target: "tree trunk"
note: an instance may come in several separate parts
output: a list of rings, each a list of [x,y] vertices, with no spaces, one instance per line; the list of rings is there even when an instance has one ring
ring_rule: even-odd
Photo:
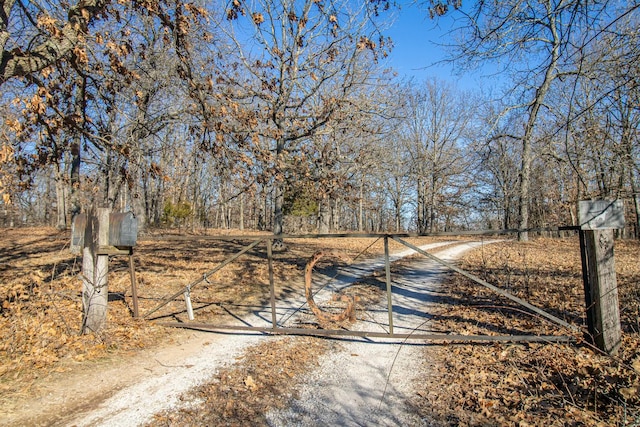
[[[340,222],[341,218],[340,213],[341,206],[339,201],[336,197],[331,204],[331,223],[330,232],[334,232],[340,229]]]
[[[325,195],[320,201],[319,207],[318,220],[318,232],[321,234],[325,234],[329,233],[330,229],[330,211],[329,200]]]
[[[280,235],[283,233],[284,225],[284,218],[283,211],[284,197],[283,184],[278,182],[277,182],[275,187],[274,210],[274,214],[273,233],[276,235]]]
[[[240,194],[240,204],[239,211],[240,209],[239,216],[239,228],[240,230],[244,230],[244,194]]]
[[[360,186],[359,204],[358,209],[358,231],[363,233],[364,229],[364,184],[365,186],[364,179],[364,174],[361,179]]]
[[[70,179],[71,188],[70,201],[70,213],[72,218],[81,212],[80,195],[80,176],[81,154],[81,135],[76,131],[71,146],[71,154],[72,158],[71,162]],[[84,117],[85,105],[85,78],[79,77],[76,81],[75,99],[74,112],[77,117]]]
[[[519,198],[519,229],[522,230],[529,228],[529,208],[530,188],[532,153],[530,137],[525,136],[522,141],[523,145],[523,149],[520,175]],[[518,235],[518,241],[528,241],[528,231],[521,231]]]
[[[628,174],[629,178],[629,182],[632,194],[633,203],[633,207],[635,215],[635,222],[634,226],[635,230],[635,235],[633,236],[637,239],[640,239],[640,198],[638,192],[638,188],[634,174],[634,164],[630,163],[628,168],[629,170]],[[626,143],[625,144],[627,152],[627,158],[631,163],[633,158],[632,149],[631,138],[627,137],[622,140]],[[626,136],[629,132],[625,131]]]
[[[64,172],[61,168],[60,162],[56,164],[55,175],[56,199],[57,216],[56,227],[59,230],[65,230],[67,227],[66,212],[67,214],[66,195],[66,180],[64,176]]]
[[[529,228],[529,207],[531,176],[531,167],[533,160],[533,152],[532,145],[533,141],[534,129],[539,111],[551,86],[552,81],[555,79],[555,74],[559,57],[559,50],[561,41],[557,32],[556,23],[555,18],[551,17],[552,22],[549,24],[549,29],[552,33],[553,38],[552,42],[551,57],[546,69],[544,78],[541,84],[537,89],[531,108],[522,141],[522,157],[520,175],[519,200],[519,228],[522,230]],[[523,231],[518,234],[518,241],[528,241],[528,231]]]
[[[425,188],[421,180],[418,180],[417,203],[417,214],[418,230],[419,234],[423,234],[427,232],[427,219],[428,217],[427,212]]]
[[[269,193],[266,187],[263,190],[263,207],[260,213],[259,224],[259,230],[263,231],[268,228],[269,224],[271,220],[269,212],[270,212],[268,204],[269,204]]]
[[[636,239],[640,239],[640,198],[634,185],[633,192],[633,197],[635,214],[636,218],[635,227],[635,235]]]
[[[273,227],[273,235],[279,236],[283,234],[284,228],[284,216],[283,212],[284,198],[284,194],[283,183],[279,182],[275,182],[275,189]],[[273,249],[277,251],[284,249],[284,244],[281,238],[279,238],[274,240],[273,245]]]
[[[106,157],[104,175],[104,202],[103,206],[107,207],[113,210],[116,206],[118,200],[120,188],[120,180],[118,176],[119,172],[117,166],[113,164],[116,160],[110,149],[107,149],[105,153]]]
[[[505,229],[509,229],[511,220],[510,221],[511,215],[511,206],[509,200],[510,200],[509,196],[505,193],[503,191],[503,201],[502,205],[503,207],[503,211],[502,228]]]
[[[264,207],[258,208],[257,219],[257,229],[262,232],[265,228],[265,222],[264,213],[267,212],[266,207],[266,201],[265,203],[264,201],[263,206]],[[266,193],[265,195],[265,200],[266,198]]]
[[[72,219],[81,212],[81,207],[79,198],[80,184],[80,166],[81,162],[80,145],[79,141],[74,141],[71,146],[71,158],[70,181],[70,214]]]
[[[134,213],[138,221],[138,231],[139,233],[146,229],[147,225],[147,208],[145,200],[146,195],[145,182],[145,177],[143,176],[141,164],[143,155],[139,154],[135,166],[134,177],[134,181],[131,185],[132,187],[130,192],[131,204]]]
[[[277,142],[276,151],[276,162],[275,191],[273,229],[273,234],[279,236],[283,234],[284,230],[284,215],[283,211],[284,203],[284,180],[283,171],[279,170],[279,165],[282,159],[285,146],[285,142],[284,138],[280,138]],[[277,251],[281,251],[285,249],[284,241],[279,237],[273,241],[273,249]]]
[[[436,200],[435,196],[436,192],[436,186],[435,179],[433,179],[432,184],[431,193],[429,199],[429,232],[431,233],[435,232],[435,224],[436,212],[435,208]]]

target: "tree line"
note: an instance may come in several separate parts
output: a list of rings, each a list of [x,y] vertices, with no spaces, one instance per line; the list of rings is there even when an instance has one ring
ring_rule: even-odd
[[[430,1],[418,4],[432,20],[455,18],[456,27],[441,41],[460,70],[490,64],[497,69],[484,90],[462,91],[451,83],[434,78],[421,81],[399,79],[385,64],[394,43],[385,34],[399,5],[385,1],[266,0],[211,2],[175,0],[143,1],[80,0],[74,3],[3,1],[0,73],[2,132],[0,136],[0,223],[5,226],[45,224],[65,229],[74,215],[92,205],[134,212],[142,229],[153,227],[264,229],[275,233],[309,231],[413,231],[424,233],[476,228],[528,228],[577,224],[577,200],[596,198],[625,200],[629,236],[638,236],[640,168],[637,131],[640,125],[638,3],[622,1],[584,2],[575,0],[482,2]]]

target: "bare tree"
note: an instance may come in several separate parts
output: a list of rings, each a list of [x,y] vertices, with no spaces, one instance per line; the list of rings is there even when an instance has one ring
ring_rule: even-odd
[[[499,63],[513,75],[512,93],[522,100],[520,104],[512,107],[523,111],[527,117],[522,131],[515,135],[520,142],[522,155],[519,170],[519,229],[526,230],[529,226],[529,209],[531,194],[531,169],[535,154],[534,147],[539,116],[555,83],[564,77],[581,74],[580,62],[585,47],[599,38],[605,29],[620,16],[637,7],[632,5],[617,5],[612,2],[596,3],[573,0],[561,1],[547,1],[512,0],[501,2],[480,2],[466,9],[459,1],[448,2],[431,2],[431,10],[434,16],[446,13],[448,6],[452,5],[461,10],[462,19],[461,24],[456,31],[460,42],[455,44],[455,59],[466,65],[484,64],[488,62]],[[520,240],[528,240],[528,233],[524,231],[519,234]]]
[[[362,86],[367,84],[375,55],[383,49],[383,40],[375,37],[376,29],[370,26],[371,19],[367,5],[347,1],[326,3],[312,0],[278,2],[265,0],[261,1],[234,2],[232,8],[226,11],[227,22],[220,23],[233,47],[225,69],[217,77],[228,100],[229,111],[235,119],[235,123],[226,123],[227,127],[260,164],[261,171],[273,176],[275,186],[274,217],[274,234],[281,234],[283,230],[283,210],[287,180],[294,179],[307,167],[301,147],[325,131],[330,132],[331,126],[350,105],[355,95]]]
[[[415,88],[410,96],[407,108],[405,126],[401,136],[411,162],[411,175],[416,189],[417,227],[420,233],[435,232],[438,214],[455,184],[454,178],[464,172],[468,165],[464,155],[463,146],[471,126],[473,103],[469,101],[471,97],[456,92],[452,86],[444,82],[433,79],[425,82],[424,86]]]
[[[143,56],[149,48],[131,28],[137,28],[142,21],[150,21],[158,28],[163,28],[161,42],[167,49],[180,42],[182,33],[189,30],[191,24],[203,17],[203,11],[195,6],[178,1],[142,2],[127,3],[96,0],[80,0],[75,5],[43,1],[26,2],[2,1],[3,12],[0,33],[2,56],[0,63],[0,84],[4,92],[13,91],[17,95],[9,100],[12,116],[8,117],[10,131],[3,136],[2,147],[12,147],[12,156],[8,156],[0,165],[3,170],[6,162],[17,164],[26,184],[36,169],[60,162],[64,156],[70,157],[70,177],[59,176],[60,181],[70,182],[70,191],[58,191],[61,197],[69,193],[69,200],[58,204],[63,210],[68,209],[72,215],[80,211],[79,194],[81,157],[86,153],[95,160],[104,152],[109,152],[103,159],[113,165],[114,153],[125,158],[130,152],[122,139],[114,138],[116,128],[109,129],[99,124],[122,117],[106,109],[104,102],[122,112],[121,105],[112,102],[118,89],[131,88],[132,83],[140,77],[130,60],[136,46],[135,53]],[[109,185],[106,200],[113,198],[108,192],[120,187],[114,181],[122,181],[122,177],[113,177],[104,181]],[[178,17],[174,11],[184,7],[179,26],[175,21]],[[36,157],[24,154],[31,149],[44,154]],[[62,211],[58,226],[64,226]]]
[[[64,58],[69,57],[83,42],[88,31],[89,26],[106,8],[110,2],[106,0],[80,0],[74,5],[67,7],[66,16],[53,13],[49,4],[36,2],[25,3],[13,0],[2,1],[2,12],[0,26],[0,47],[2,51],[0,61],[0,85],[14,77],[26,77],[40,72]]]
[[[587,67],[591,73],[589,82],[584,84],[590,92],[580,104],[586,104],[583,109],[576,112],[591,118],[592,130],[590,135],[597,134],[601,139],[590,146],[592,152],[596,150],[604,155],[602,159],[592,156],[594,166],[598,167],[597,181],[600,182],[601,197],[614,197],[632,200],[632,211],[636,219],[635,230],[637,237],[640,226],[640,201],[638,192],[640,191],[640,77],[640,55],[638,27],[640,22],[637,15],[630,14],[620,18],[589,52]]]

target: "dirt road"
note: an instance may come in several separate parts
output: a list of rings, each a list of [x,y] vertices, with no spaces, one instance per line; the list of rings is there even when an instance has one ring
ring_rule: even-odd
[[[285,410],[270,412],[267,417],[271,425],[278,426],[294,425],[299,426],[332,425],[355,426],[403,425],[407,426],[430,425],[429,420],[419,419],[405,404],[414,391],[415,381],[419,374],[420,359],[423,355],[422,348],[408,342],[390,343],[385,339],[369,339],[346,340],[338,350],[324,356],[318,369],[310,374],[300,389],[300,398],[296,400]],[[447,269],[423,258],[412,261],[409,270],[401,277],[394,277],[393,290],[394,333],[409,333],[417,331],[425,333],[433,332],[429,326],[429,308],[439,287],[440,279]],[[360,329],[386,331],[390,324],[384,300],[369,319],[356,325]],[[431,250],[439,257],[450,261],[481,243],[466,243],[448,247],[439,251]]]
[[[30,415],[12,418],[9,425],[25,425],[132,426],[148,423],[157,412],[187,405],[198,405],[197,401],[183,401],[180,395],[207,381],[219,369],[235,362],[244,350],[265,338],[259,335],[223,335],[192,331],[185,331],[178,335],[177,343],[154,352],[146,351],[121,363],[116,362],[64,378],[52,384],[50,392],[31,402],[23,412]],[[342,342],[322,358],[319,367],[308,375],[299,387],[299,397],[287,409],[268,413],[267,418],[271,425],[315,425],[320,424],[363,425],[420,425],[428,422],[416,418],[404,405],[413,390],[420,347],[386,340],[356,339]],[[409,271],[401,277],[394,277],[393,292],[394,330],[398,332],[429,331],[428,315],[430,302],[438,291],[438,284],[445,269],[424,258],[411,262]],[[441,242],[424,248],[446,259],[453,259],[480,243]],[[353,266],[334,279],[333,289],[353,283],[360,273],[383,266],[379,259]],[[355,328],[389,330],[385,299],[379,307],[370,311],[366,320],[356,323]],[[288,312],[301,301],[287,301],[278,312],[278,318],[294,321],[295,316]],[[255,325],[269,318],[259,311],[248,321]],[[395,259],[412,253],[395,254]],[[450,245],[440,251],[435,248]]]

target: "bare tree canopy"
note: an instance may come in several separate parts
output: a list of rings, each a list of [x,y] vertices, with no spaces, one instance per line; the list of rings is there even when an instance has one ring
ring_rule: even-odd
[[[216,75],[219,91],[227,97],[222,105],[224,121],[220,129],[234,136],[235,141],[248,151],[260,170],[276,183],[274,210],[274,234],[283,232],[285,189],[290,182],[304,176],[309,164],[309,157],[304,147],[321,134],[330,135],[336,125],[348,115],[357,116],[359,95],[370,82],[376,58],[386,53],[386,41],[372,24],[369,3],[335,2],[328,4],[312,0],[282,2],[265,0],[261,1],[234,2],[219,24],[225,42],[230,44],[231,49],[219,48],[228,51],[228,60]]]
[[[511,0],[502,2],[479,2],[468,6],[459,2],[429,2],[429,8],[439,16],[445,14],[450,6],[455,7],[461,20],[453,32],[451,44],[454,48],[452,58],[467,66],[497,62],[502,69],[509,72],[513,83],[511,94],[516,104],[507,108],[521,110],[526,117],[523,129],[515,135],[522,145],[519,175],[519,229],[526,230],[529,226],[529,209],[531,201],[531,174],[535,153],[534,148],[539,137],[538,126],[549,95],[556,84],[566,78],[583,75],[582,63],[585,49],[609,31],[615,31],[615,23],[639,6],[615,2],[583,2],[575,0],[547,1]],[[520,233],[520,239],[527,240],[527,231]]]
[[[488,64],[492,73],[485,81],[494,85],[488,93],[462,93],[446,80],[403,81],[385,66],[393,42],[384,35],[398,5],[388,1],[264,0],[193,2],[186,0],[132,1],[75,0],[70,3],[39,0],[3,2],[0,137],[0,222],[47,223],[65,229],[74,214],[91,205],[134,211],[142,226],[254,228],[276,232],[359,230],[363,231],[404,230],[431,232],[482,225],[523,229],[574,222],[579,198],[624,198],[635,236],[640,228],[640,185],[638,89],[639,85],[638,4],[611,0],[603,2],[509,0],[505,2],[419,1],[434,20],[449,14],[455,28],[442,41],[460,69]]]

